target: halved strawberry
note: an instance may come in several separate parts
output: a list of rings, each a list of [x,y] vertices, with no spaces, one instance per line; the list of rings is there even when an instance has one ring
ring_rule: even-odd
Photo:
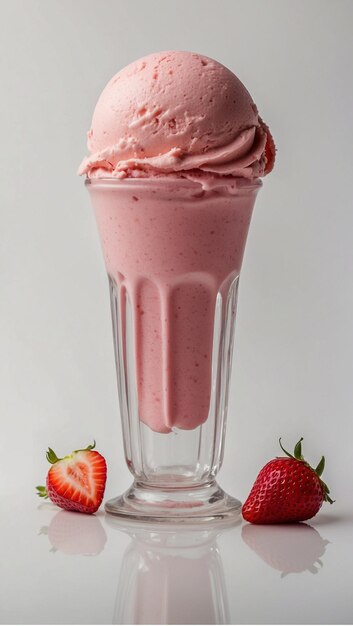
[[[107,471],[106,462],[103,456],[94,450],[96,442],[94,443],[63,458],[58,458],[53,450],[49,447],[45,457],[52,465],[47,476],[46,487],[40,486],[36,487],[39,497],[50,498],[53,503],[66,510],[90,514],[97,511],[102,501],[105,488]]]

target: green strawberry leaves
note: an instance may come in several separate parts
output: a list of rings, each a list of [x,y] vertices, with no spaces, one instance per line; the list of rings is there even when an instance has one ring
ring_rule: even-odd
[[[302,454],[302,446],[301,442],[303,441],[303,437],[302,436],[295,446],[294,451],[294,457],[298,460],[304,460],[304,458]]]
[[[319,463],[315,469],[315,473],[320,477],[322,475],[325,465],[325,458],[323,455]]]
[[[56,453],[49,447],[46,453],[46,456],[47,460],[50,464],[54,464],[64,459],[57,457]],[[75,450],[72,454],[74,454],[78,452],[89,451],[94,449],[96,445],[96,441],[94,440],[93,444],[88,445],[86,448],[82,449]],[[72,455],[67,455],[69,456],[63,458],[70,458],[71,456]]]
[[[58,458],[54,451],[49,447],[47,453],[46,451],[46,456],[47,460],[50,464],[54,464],[59,461],[63,459],[59,458]]]
[[[327,485],[322,481],[321,476],[324,470],[325,466],[325,458],[323,455],[315,469],[306,461],[302,453],[302,445],[303,437],[301,437],[294,447],[294,454],[289,453],[283,446],[280,437],[279,440],[279,444],[282,450],[288,457],[303,463],[313,471],[318,477],[322,488],[324,501],[328,502],[331,504],[335,502],[329,495],[330,491]]]
[[[48,497],[48,495],[47,490],[45,486],[38,486],[36,487],[37,493],[37,495],[42,498],[47,499]]]
[[[94,439],[93,444],[88,445],[87,447],[83,449],[75,450],[74,453],[84,451],[88,451],[93,450],[96,446],[96,442]]]

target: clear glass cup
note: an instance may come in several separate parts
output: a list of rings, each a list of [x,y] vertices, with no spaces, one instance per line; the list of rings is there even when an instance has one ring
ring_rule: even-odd
[[[223,460],[227,409],[239,275],[251,216],[261,181],[229,180],[226,187],[204,190],[198,183],[185,179],[151,178],[118,180],[97,178],[86,180],[94,208],[109,280],[116,366],[126,463],[134,478],[131,489],[105,504],[108,513],[128,518],[172,522],[196,522],[238,517],[241,507],[240,502],[222,491],[215,479]]]

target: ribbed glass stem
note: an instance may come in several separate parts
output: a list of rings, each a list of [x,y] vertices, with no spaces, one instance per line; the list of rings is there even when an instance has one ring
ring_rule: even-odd
[[[200,485],[213,479],[221,467],[223,456],[229,385],[232,357],[235,316],[239,276],[231,276],[219,289],[211,315],[213,319],[211,374],[209,382],[209,410],[205,421],[194,429],[183,429],[173,426],[169,432],[156,432],[141,420],[141,402],[146,401],[145,395],[146,391],[137,382],[137,336],[136,311],[131,302],[134,296],[130,293],[121,277],[117,281],[109,276],[114,343],[125,452],[128,467],[139,482],[163,487]],[[160,387],[165,386],[166,368],[173,379],[173,356],[168,349],[170,339],[162,333],[162,352],[167,353],[171,363],[167,360],[162,363]],[[173,311],[161,302],[161,319],[168,321],[167,315],[173,315]],[[202,358],[202,355],[195,355],[196,360]],[[167,342],[167,347],[163,346],[163,342]]]

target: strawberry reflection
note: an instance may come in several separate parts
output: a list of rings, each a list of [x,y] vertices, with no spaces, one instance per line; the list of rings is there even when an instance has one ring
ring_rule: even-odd
[[[217,544],[217,538],[223,531],[211,527],[200,529],[166,529],[137,526],[133,528],[123,527],[107,518],[108,524],[128,533],[132,540],[125,553],[121,567],[114,618],[114,624],[229,624],[228,604],[226,594],[222,561]]]
[[[81,555],[94,556],[100,554],[103,550],[107,540],[107,536],[98,516],[92,515],[86,515],[78,513],[61,510],[53,518],[48,526],[42,526],[39,534],[47,535],[51,547],[50,552],[55,552],[59,551],[68,555]]]
[[[281,572],[282,578],[291,573],[299,573],[307,571],[317,574],[323,565],[321,558],[324,554],[329,541],[323,539],[317,530],[308,524],[301,523],[299,524],[277,525],[256,525],[246,524],[242,529],[242,539],[263,561],[273,568]]]

